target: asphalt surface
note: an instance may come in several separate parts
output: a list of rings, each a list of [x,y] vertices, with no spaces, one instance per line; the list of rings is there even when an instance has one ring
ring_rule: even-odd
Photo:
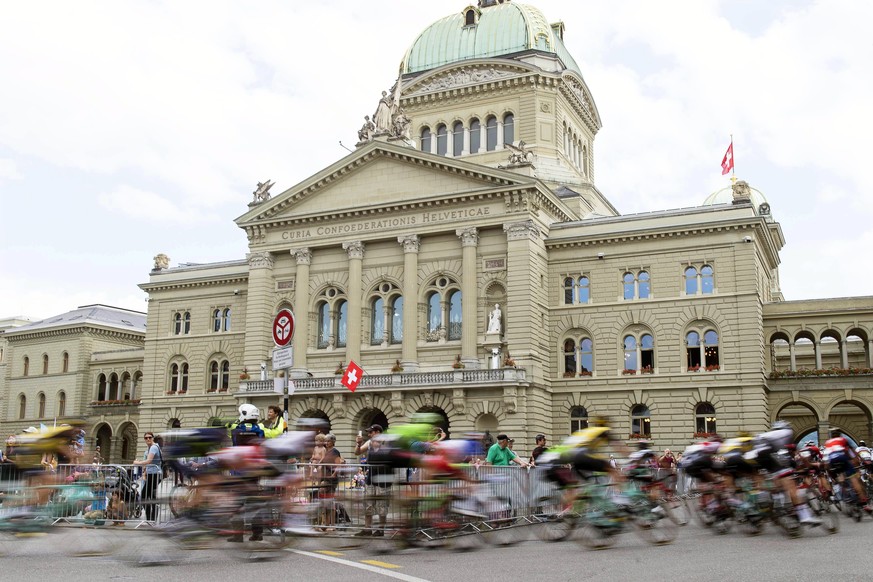
[[[179,553],[165,546],[165,537],[143,531],[121,531],[111,528],[94,529],[68,528],[46,536],[0,542],[0,550],[13,553],[0,558],[0,570],[4,580],[62,580],[66,582],[105,580],[148,580],[154,582],[243,579],[289,579],[354,582],[401,579],[409,581],[572,580],[624,581],[633,580],[727,580],[731,581],[873,580],[873,555],[870,550],[873,519],[858,524],[842,517],[838,534],[829,535],[822,528],[805,530],[803,536],[795,540],[769,525],[760,536],[750,537],[735,531],[720,536],[693,523],[679,529],[678,539],[670,545],[650,546],[632,531],[619,536],[615,547],[592,552],[573,540],[556,543],[540,542],[533,526],[517,529],[518,542],[505,546],[486,545],[485,540],[468,540],[474,547],[466,551],[418,548],[400,551],[390,544],[334,538],[300,540],[291,548],[274,552],[253,552],[222,540],[213,542],[208,549]],[[144,556],[158,564],[147,566],[138,565]],[[105,554],[79,558],[79,554]]]

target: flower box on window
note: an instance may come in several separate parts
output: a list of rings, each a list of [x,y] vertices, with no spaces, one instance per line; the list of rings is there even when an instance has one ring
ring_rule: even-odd
[[[710,372],[714,371],[718,371],[720,368],[720,366],[718,365],[710,365],[705,367],[705,371]]]
[[[171,395],[176,394],[176,391],[174,390],[169,390],[165,393],[168,395]]]
[[[634,369],[625,369],[622,371],[622,375],[636,375],[636,370]]]
[[[693,434],[693,438],[698,439],[704,438],[705,439],[711,438],[718,435],[714,432],[696,432]]]
[[[125,406],[130,405],[139,405],[142,401],[139,399],[128,399],[126,400],[115,400],[93,401],[90,404],[91,406],[104,407]]]
[[[588,376],[588,377],[592,376],[592,372],[590,371],[584,370],[579,373],[580,378],[581,377],[584,376]]]
[[[571,378],[575,376],[575,374],[574,372],[566,371],[563,373],[563,377],[566,378]]]
[[[629,440],[650,439],[651,435],[650,434],[636,433],[632,433],[628,436]]]
[[[641,369],[641,374],[653,374],[654,372],[653,368],[650,366],[646,366]]]
[[[687,368],[687,371],[690,372],[697,372],[700,370],[700,366],[698,365],[694,365],[696,366],[691,366]]]

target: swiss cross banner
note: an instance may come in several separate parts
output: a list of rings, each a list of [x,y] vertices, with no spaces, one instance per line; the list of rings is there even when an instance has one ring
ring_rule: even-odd
[[[343,386],[347,387],[350,391],[354,392],[360,382],[363,375],[363,369],[354,362],[350,361],[348,366],[344,373],[341,381]]]
[[[733,151],[733,146],[732,141],[725,154],[721,163],[722,169],[722,175],[728,174],[732,170],[734,166]]]

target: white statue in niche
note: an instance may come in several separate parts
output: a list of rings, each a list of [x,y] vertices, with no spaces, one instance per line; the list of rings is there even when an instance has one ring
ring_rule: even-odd
[[[501,319],[502,313],[499,304],[495,304],[494,309],[490,312],[489,319],[488,327],[486,333],[495,333],[499,334],[501,331]]]

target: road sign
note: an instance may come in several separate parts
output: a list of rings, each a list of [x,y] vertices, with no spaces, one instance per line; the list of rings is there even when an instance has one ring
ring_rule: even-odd
[[[279,370],[293,367],[293,345],[292,347],[278,348],[274,349],[272,353],[272,366],[273,370]]]
[[[294,316],[291,311],[283,308],[276,316],[273,323],[272,334],[274,341],[278,346],[283,347],[288,345],[293,337],[295,326]]]
[[[351,360],[342,378],[342,384],[354,393],[363,375],[363,369]]]

